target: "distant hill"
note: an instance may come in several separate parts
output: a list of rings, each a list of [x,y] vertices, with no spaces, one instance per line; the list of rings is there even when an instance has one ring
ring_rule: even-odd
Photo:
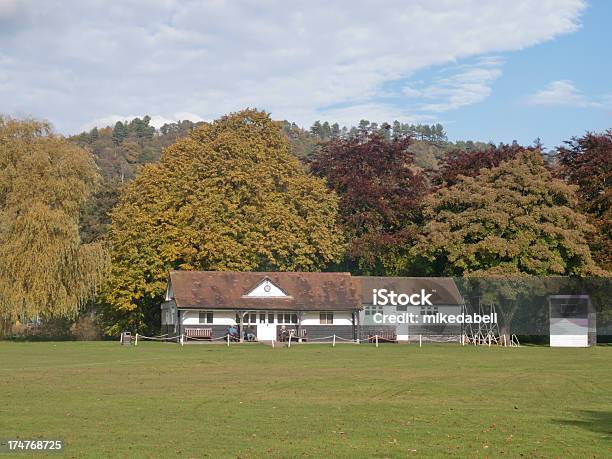
[[[134,177],[139,167],[147,163],[155,162],[159,159],[164,148],[174,143],[177,139],[186,135],[199,124],[186,120],[163,125],[159,130],[150,125],[150,116],[145,116],[124,122],[118,121],[114,126],[96,127],[88,132],[84,132],[70,137],[71,140],[92,152],[96,162],[105,180],[123,182]]]
[[[104,238],[110,223],[110,212],[116,203],[123,184],[133,179],[143,165],[158,161],[164,148],[172,144],[202,123],[186,120],[165,124],[159,130],[150,125],[151,117],[146,116],[128,121],[117,121],[114,126],[96,127],[88,131],[69,137],[73,142],[91,151],[103,177],[103,183],[100,189],[91,200],[81,218],[81,236],[87,242]],[[317,121],[307,130],[286,120],[279,122],[290,143],[292,153],[306,164],[318,145],[338,137],[357,135],[361,131],[378,131],[389,138],[395,135],[409,135],[415,138],[411,148],[415,155],[415,164],[421,169],[428,172],[437,170],[440,159],[449,151],[455,149],[474,150],[486,148],[488,144],[480,142],[448,142],[445,130],[442,125],[405,124],[398,122],[377,124],[363,119],[358,126],[342,127],[335,123]]]

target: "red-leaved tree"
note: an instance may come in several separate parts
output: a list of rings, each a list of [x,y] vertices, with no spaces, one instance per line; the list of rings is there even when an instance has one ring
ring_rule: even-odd
[[[414,155],[407,150],[412,140],[408,137],[387,138],[378,132],[370,133],[362,132],[356,136],[331,140],[322,146],[315,154],[311,163],[311,170],[317,175],[327,178],[330,187],[339,195],[340,221],[349,242],[349,248],[345,262],[348,269],[355,273],[386,275],[401,274],[409,263],[408,251],[418,232],[418,224],[421,218],[421,202],[429,187],[423,175],[414,168]]]
[[[601,267],[608,270],[612,270],[612,128],[600,133],[587,133],[579,138],[575,137],[557,149],[559,162],[558,173],[567,181],[578,186],[578,194],[583,209],[588,215],[598,231],[589,241],[595,261],[599,263]]]
[[[458,182],[458,177],[461,175],[471,177],[478,175],[481,169],[485,168],[489,169],[499,166],[501,162],[515,159],[519,152],[527,150],[533,151],[538,147],[524,147],[515,144],[511,145],[503,144],[499,146],[491,145],[487,149],[474,151],[456,150],[449,152],[443,159],[438,172],[434,180],[435,184],[451,186]]]

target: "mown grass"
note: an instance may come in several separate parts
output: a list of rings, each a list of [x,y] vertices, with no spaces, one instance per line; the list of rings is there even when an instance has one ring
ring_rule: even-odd
[[[305,345],[275,350],[260,344],[232,345],[185,345],[145,342],[136,347],[121,347],[117,342],[0,343],[0,437],[40,437],[65,439],[67,457],[419,457],[428,456],[489,457],[612,457],[612,346],[583,349],[555,349],[546,347],[478,348],[449,345],[383,345],[378,348],[370,345]]]

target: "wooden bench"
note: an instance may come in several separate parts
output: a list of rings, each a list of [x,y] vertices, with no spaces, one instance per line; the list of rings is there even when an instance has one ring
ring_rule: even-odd
[[[395,332],[391,331],[378,331],[376,332],[370,332],[368,336],[368,342],[372,343],[376,341],[376,336],[378,336],[378,342],[390,342],[397,343],[397,336]]]
[[[307,329],[301,328],[299,330],[291,328],[293,329],[287,329],[287,334],[283,336],[279,331],[278,340],[284,342],[288,341],[290,335],[292,341],[307,341],[308,337]]]
[[[212,328],[186,328],[185,331],[185,337],[190,338],[205,339],[212,340],[213,337]]]

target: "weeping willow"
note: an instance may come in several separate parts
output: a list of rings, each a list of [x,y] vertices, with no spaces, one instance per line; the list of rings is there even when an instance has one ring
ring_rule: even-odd
[[[82,244],[79,235],[79,215],[84,204],[99,183],[100,178],[95,164],[90,154],[53,133],[48,124],[33,120],[18,120],[0,117],[0,322],[8,324],[33,318],[74,317],[86,302],[94,296],[107,270],[107,255],[101,243]]]

